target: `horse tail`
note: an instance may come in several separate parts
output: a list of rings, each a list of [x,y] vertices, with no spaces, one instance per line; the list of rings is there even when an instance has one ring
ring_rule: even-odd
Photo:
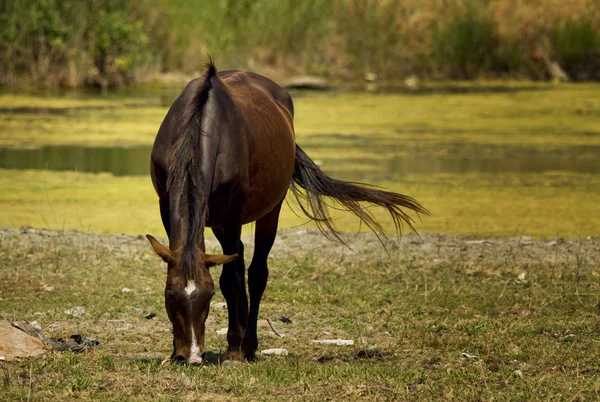
[[[293,179],[290,188],[303,213],[316,223],[320,231],[329,239],[345,244],[334,224],[325,197],[331,198],[338,202],[344,209],[349,211],[361,219],[377,236],[381,240],[387,237],[381,225],[367,208],[363,208],[360,203],[361,201],[386,208],[392,217],[397,234],[401,233],[403,223],[408,225],[415,232],[413,225],[414,220],[400,208],[405,208],[420,214],[429,215],[428,211],[414,199],[409,196],[368,187],[363,184],[341,181],[329,177],[316,165],[300,147],[296,144],[296,155]],[[301,193],[300,188],[306,190]]]
[[[211,58],[206,66],[206,72],[198,79],[193,97],[189,101],[183,114],[178,136],[173,146],[169,157],[168,168],[167,190],[177,183],[181,185],[177,189],[182,192],[187,189],[187,208],[188,220],[186,241],[182,255],[181,268],[187,278],[194,278],[196,265],[194,248],[198,243],[198,239],[204,230],[205,196],[202,190],[205,179],[211,181],[212,177],[204,178],[202,170],[202,159],[201,138],[203,111],[209,99],[209,94],[212,88],[211,79],[217,75],[217,70]]]

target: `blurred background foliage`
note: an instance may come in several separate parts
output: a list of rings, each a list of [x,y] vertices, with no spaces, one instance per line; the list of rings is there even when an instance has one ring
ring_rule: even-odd
[[[600,3],[596,0],[219,0],[5,0],[0,3],[0,85],[12,87],[26,85],[56,87],[100,86],[104,88],[146,83],[165,73],[197,74],[210,53],[220,68],[249,68],[277,77],[299,74],[315,74],[343,80],[362,79],[367,72],[386,80],[402,79],[412,75],[437,79],[512,78],[527,79],[551,79],[547,66],[549,61],[558,63],[571,78],[577,80],[600,80]]]

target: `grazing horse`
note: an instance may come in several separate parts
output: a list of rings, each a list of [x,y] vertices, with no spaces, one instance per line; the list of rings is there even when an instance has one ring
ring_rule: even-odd
[[[169,239],[169,248],[147,235],[153,249],[168,265],[165,293],[166,310],[173,327],[173,352],[170,360],[191,364],[202,364],[204,349],[205,322],[209,312],[210,301],[215,292],[209,267],[223,264],[219,285],[228,307],[228,322],[226,362],[254,358],[257,347],[257,322],[260,302],[268,279],[267,258],[275,239],[282,202],[289,188],[305,214],[330,238],[341,240],[340,234],[333,225],[325,197],[331,198],[356,215],[378,234],[385,236],[382,228],[371,213],[358,203],[365,202],[385,207],[390,213],[398,231],[403,221],[412,228],[412,220],[400,207],[426,214],[426,210],[411,197],[366,187],[329,178],[296,144],[293,123],[293,104],[290,95],[271,80],[251,72],[227,71],[218,73],[211,60],[202,76],[190,82],[172,105],[157,134],[151,156],[151,177],[159,199],[161,218]],[[244,246],[240,238],[242,225],[256,221],[254,254],[248,270],[249,302],[245,282]],[[210,227],[221,245],[224,255],[205,254],[204,227]]]

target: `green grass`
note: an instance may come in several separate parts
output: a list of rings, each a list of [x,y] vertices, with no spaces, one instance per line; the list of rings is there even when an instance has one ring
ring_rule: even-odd
[[[489,82],[470,84],[453,83],[451,88],[470,91],[466,93],[436,93],[425,95],[352,93],[295,94],[297,142],[334,177],[347,171],[364,173],[367,179],[398,156],[410,156],[425,164],[439,156],[469,157],[482,152],[505,152],[504,159],[509,161],[512,155],[533,150],[541,154],[574,153],[591,161],[597,159],[593,147],[600,146],[600,102],[597,85],[559,85],[511,83],[502,86]],[[599,235],[600,221],[600,179],[597,174],[568,172],[524,173],[504,171],[500,165],[497,172],[458,174],[441,173],[400,175],[390,171],[389,177],[377,180],[376,184],[414,197],[431,210],[432,214],[416,224],[419,231],[499,237],[522,233],[545,238]],[[88,230],[110,233],[163,233],[154,192],[148,177],[118,177],[70,172],[6,171],[0,176],[0,204],[7,213],[0,215],[0,226],[26,226]],[[172,94],[164,102],[156,98],[114,97],[67,98],[0,95],[0,108],[19,108],[20,113],[0,113],[0,147],[15,147],[51,145],[108,146],[150,145],[167,109],[159,104],[170,104]],[[292,227],[305,222],[286,208],[282,213],[281,227]],[[347,231],[357,230],[359,225],[351,216],[342,214],[337,216],[340,228]],[[386,229],[393,229],[383,210],[374,213],[384,220]],[[35,108],[53,108],[61,112],[39,111]],[[445,83],[431,88],[448,89]]]
[[[483,82],[483,83],[424,84],[433,90],[464,90],[468,93],[435,93],[426,95],[353,93],[295,94],[295,126],[299,145],[312,140],[318,136],[328,136],[334,134],[355,135],[367,138],[372,135],[387,138],[397,144],[406,144],[407,149],[443,144],[495,144],[557,148],[567,145],[600,145],[600,139],[600,101],[597,95],[599,88],[597,84],[563,84],[554,86],[549,84]],[[19,96],[5,94],[0,98],[0,143],[1,147],[36,147],[48,145],[119,146],[151,145],[158,129],[174,97],[171,93],[164,101],[157,98],[103,97],[78,98]],[[21,113],[5,113],[18,107]],[[40,113],[41,108],[55,113]]]
[[[428,237],[422,243],[413,238],[388,256],[374,243],[359,254],[337,255],[327,243],[314,242],[308,252],[298,251],[289,236],[289,253],[279,253],[271,260],[269,284],[261,308],[261,318],[291,317],[293,324],[274,323],[286,338],[271,337],[267,327],[259,327],[259,348],[286,347],[291,355],[228,368],[212,365],[201,367],[159,366],[159,361],[170,353],[170,326],[162,303],[165,269],[143,239],[96,237],[59,233],[34,242],[24,235],[8,234],[2,241],[0,264],[0,315],[13,320],[37,320],[49,336],[62,337],[78,332],[99,338],[101,343],[94,351],[81,354],[55,353],[20,363],[0,363],[2,375],[0,390],[4,400],[34,399],[131,400],[163,399],[168,400],[300,400],[399,400],[546,400],[597,399],[600,391],[598,344],[600,337],[597,306],[600,294],[596,267],[599,262],[598,241],[579,241],[553,249],[539,244],[521,247],[508,241],[502,246],[472,246],[459,239]],[[207,348],[214,354],[226,349],[226,339],[214,331],[227,325],[226,311],[212,309],[207,326]],[[311,339],[336,338],[355,339],[354,347],[312,346]],[[62,310],[81,305],[87,312],[80,318],[67,317]],[[157,313],[157,318],[148,322],[133,306]],[[305,236],[297,235],[295,243],[304,243]],[[123,286],[131,288],[133,293],[121,293]],[[222,301],[218,288],[214,301]],[[476,357],[463,359],[462,352]],[[44,285],[55,286],[49,293]]]
[[[421,232],[500,237],[524,234],[540,238],[600,236],[600,176],[589,174],[551,172],[542,174],[491,173],[412,175],[402,176],[398,181],[378,183],[386,188],[413,196],[429,209],[433,215],[423,217],[414,225]],[[27,226],[56,229],[74,229],[104,233],[164,234],[160,219],[157,199],[149,177],[117,177],[107,174],[90,174],[67,172],[0,170],[0,207],[8,213],[0,215],[0,227],[18,227]],[[306,222],[306,218],[295,216],[300,210],[292,204],[293,211],[288,205],[284,206],[280,220],[280,228],[295,227]],[[355,231],[359,229],[359,221],[348,213],[334,213],[338,227],[344,231]],[[375,209],[374,213],[388,231],[393,232],[392,223],[384,209]]]

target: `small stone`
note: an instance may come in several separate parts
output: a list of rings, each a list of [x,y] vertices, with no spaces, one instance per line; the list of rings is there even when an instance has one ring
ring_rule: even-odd
[[[345,346],[354,345],[354,341],[352,340],[336,339],[332,339],[334,340],[312,340],[312,343],[317,344],[333,345],[340,346]]]
[[[54,286],[48,285],[43,285],[42,288],[42,290],[48,292],[52,292],[55,288]]]
[[[227,335],[228,329],[229,328],[222,328],[220,329],[215,332],[219,335]]]
[[[64,310],[64,312],[66,315],[70,315],[76,317],[81,317],[84,313],[85,315],[85,310],[84,308],[80,306],[76,306],[76,307],[70,309]]]
[[[524,375],[522,371],[520,370],[515,370],[514,373],[516,376],[522,378]]]
[[[129,288],[125,287],[120,291],[123,293],[129,293],[133,291]]]
[[[465,352],[463,352],[462,354],[461,352],[461,357],[467,359],[477,359],[480,357],[473,355],[469,354]]]
[[[288,350],[284,348],[273,348],[271,349],[266,349],[261,351],[261,354],[264,355],[286,356],[288,355]]]

